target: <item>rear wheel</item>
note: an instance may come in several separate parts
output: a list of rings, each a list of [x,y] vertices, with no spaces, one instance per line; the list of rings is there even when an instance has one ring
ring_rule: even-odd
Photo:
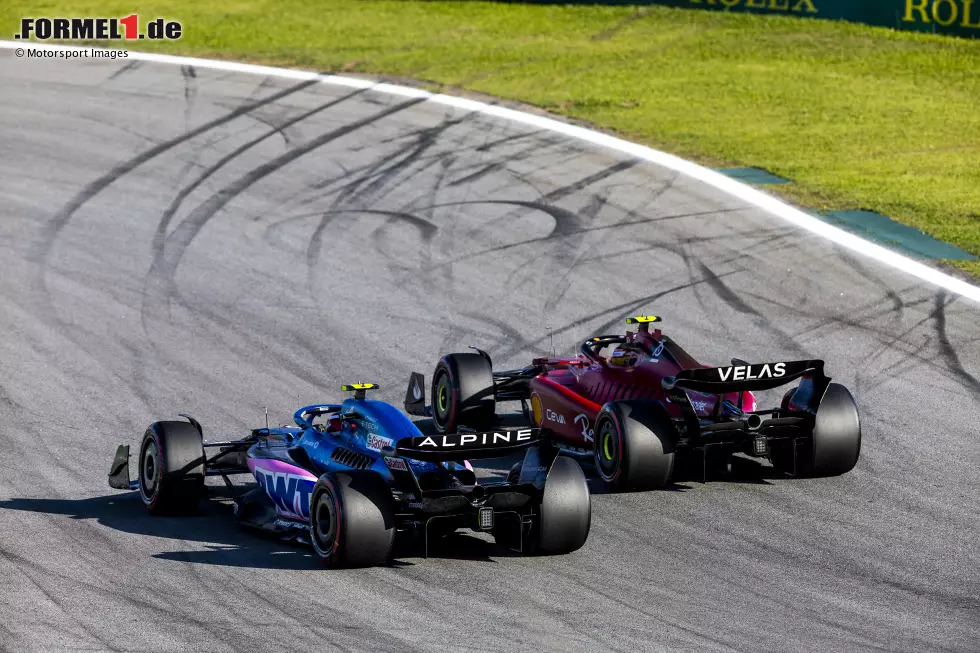
[[[444,356],[437,365],[433,376],[432,395],[433,419],[436,430],[440,433],[454,432],[462,425],[479,430],[491,427],[495,410],[494,387],[492,368],[487,358],[480,354],[458,353]]]
[[[395,535],[394,502],[389,486],[379,474],[371,470],[353,470],[322,475],[315,485],[310,499],[311,539],[317,553],[323,562],[330,566],[359,567],[382,565],[387,562],[392,550]]]
[[[638,400],[611,401],[603,406],[597,418],[595,433],[595,465],[600,476],[615,491],[659,489],[666,486],[673,471],[676,439],[676,429],[663,405],[659,402]]]
[[[201,433],[191,423],[176,421],[165,421],[152,424],[145,433],[140,447],[139,468],[139,493],[148,510],[155,514],[173,512],[193,511],[204,493],[205,482],[205,458]]]
[[[588,538],[591,524],[591,498],[585,474],[575,460],[565,456],[558,456],[548,473],[539,509],[540,513],[532,529],[530,540],[530,553],[556,555],[570,553],[582,547]]]
[[[843,385],[830,383],[818,408],[811,438],[796,443],[791,440],[784,441],[773,447],[770,457],[773,466],[782,472],[802,477],[827,477],[836,476],[849,472],[856,464],[860,454],[861,442],[860,420],[856,405],[851,394]]]

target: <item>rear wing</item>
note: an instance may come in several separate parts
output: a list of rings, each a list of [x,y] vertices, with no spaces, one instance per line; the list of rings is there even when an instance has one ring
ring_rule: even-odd
[[[422,436],[402,439],[396,443],[396,451],[398,455],[417,460],[435,462],[468,459],[493,458],[503,457],[546,440],[549,431],[535,428],[491,431],[485,432],[460,432],[453,434]]]
[[[792,400],[793,404],[805,406],[814,411],[831,379],[824,374],[824,362],[820,360],[797,361],[756,364],[740,364],[727,367],[692,369],[681,370],[674,378],[666,377],[663,381],[665,390],[680,388],[705,393],[720,395],[733,392],[766,390],[776,388],[798,379],[803,379]]]

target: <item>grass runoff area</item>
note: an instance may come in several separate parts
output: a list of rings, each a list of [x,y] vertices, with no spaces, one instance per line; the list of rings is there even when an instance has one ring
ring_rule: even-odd
[[[183,38],[174,42],[113,43],[104,45],[329,71],[377,74],[413,79],[430,90],[470,90],[530,104],[613,131],[630,139],[716,167],[758,166],[794,182],[766,189],[810,209],[865,209],[879,212],[980,256],[980,40],[911,33],[831,21],[645,6],[611,6],[427,0],[139,0],[26,2],[5,0],[0,7],[0,38],[12,39],[22,17],[122,17],[137,12],[143,21],[161,16],[183,23]],[[980,277],[980,261],[959,261],[954,266]]]

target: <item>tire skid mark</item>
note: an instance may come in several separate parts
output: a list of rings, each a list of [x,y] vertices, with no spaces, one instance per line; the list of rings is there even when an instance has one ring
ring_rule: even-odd
[[[47,258],[56,238],[79,209],[114,182],[143,164],[199,135],[210,131],[254,110],[314,85],[317,81],[313,80],[297,84],[257,101],[247,103],[228,113],[161,143],[115,166],[108,172],[88,184],[67,203],[49,223],[46,228],[47,234],[42,246],[35,257],[36,262],[44,262]]]
[[[548,299],[545,305],[545,311],[550,311],[555,309],[564,297],[571,286],[570,277],[578,267],[612,231],[623,225],[629,224],[632,219],[640,215],[641,210],[645,210],[674,188],[679,175],[674,173],[664,182],[658,190],[645,200],[641,206],[626,211],[622,217],[611,225],[603,225],[598,239],[594,240],[584,251],[577,253],[573,260],[565,266],[564,271],[556,284],[559,292]],[[593,194],[591,203],[584,211],[590,222],[595,221],[602,209],[609,205],[608,192],[612,189],[608,189],[606,194]],[[600,231],[599,228],[591,227],[586,231]],[[621,211],[621,207],[615,207]]]
[[[696,279],[686,283],[677,285],[659,292],[615,305],[577,319],[553,329],[551,333],[557,335],[576,331],[579,327],[613,312],[614,316],[596,328],[591,331],[597,334],[606,333],[611,329],[620,325],[625,318],[635,315],[635,311],[645,305],[677,292],[705,283],[707,279]],[[545,335],[529,341],[522,341],[522,348],[509,347],[502,352],[499,357],[503,359],[522,353],[534,353],[533,347],[537,347],[551,336]],[[735,272],[718,275],[724,277]]]
[[[26,566],[22,564],[11,565],[39,592],[46,598],[48,602],[65,616],[67,622],[75,624],[88,639],[97,643],[106,650],[121,653],[122,649],[115,647],[111,642],[95,633],[80,620],[75,620],[58,595],[48,590],[33,574],[28,572]],[[10,552],[2,551],[0,555],[9,560]]]
[[[611,164],[593,173],[566,185],[556,188],[544,193],[540,192],[529,174],[515,173],[519,182],[525,184],[539,192],[540,197],[535,200],[531,208],[541,205],[553,204],[561,200],[601,181],[639,165],[641,161],[637,159],[629,159]],[[527,212],[518,210],[495,218],[481,225],[480,229],[485,230],[508,220],[521,219]],[[582,151],[576,148],[570,148],[568,162],[582,156]],[[527,207],[526,203],[514,200],[513,205],[520,207]],[[553,165],[560,167],[566,162],[560,159]],[[560,224],[556,224],[556,229],[563,228]],[[572,215],[576,215],[572,212],[568,211]]]
[[[485,152],[506,144],[510,144],[516,141],[527,139],[532,139],[543,134],[539,129],[535,131],[511,134],[490,142],[485,143],[474,149],[478,152]],[[558,139],[553,139],[554,143]]]
[[[196,207],[165,241],[167,246],[161,248],[162,256],[156,257],[147,275],[147,295],[153,295],[156,303],[164,303],[175,293],[174,275],[185,252],[200,231],[212,217],[233,199],[260,181],[301,157],[333,141],[355,132],[365,126],[416,105],[425,100],[416,98],[392,106],[380,112],[330,131],[288,151],[260,165],[223,188]]]
[[[671,215],[625,222],[619,222],[608,225],[590,226],[569,232],[573,235],[647,224],[728,212],[735,212],[741,209],[732,209],[728,211],[713,211],[679,214]],[[552,239],[555,235],[549,235],[497,246],[460,256],[437,264],[435,269],[451,265],[478,256],[483,256],[538,243]],[[445,207],[472,204],[508,204],[521,203],[525,206],[548,213],[552,211],[564,212],[568,210],[548,205],[540,205],[534,202],[526,202],[502,200],[472,200],[468,201],[441,203],[433,206]],[[656,246],[663,248],[662,243]]]
[[[35,585],[39,584],[37,577],[42,575],[68,583],[77,588],[83,589],[103,598],[121,600],[125,605],[148,611],[156,615],[164,625],[171,621],[179,620],[185,629],[188,623],[212,635],[224,635],[213,630],[214,626],[208,619],[200,618],[188,609],[175,612],[172,595],[166,593],[148,592],[146,587],[141,587],[133,591],[121,591],[112,586],[108,587],[87,582],[75,576],[69,576],[8,551],[2,551],[0,555],[15,561],[15,567],[31,579]],[[110,646],[79,623],[83,630],[102,645],[104,651]],[[26,568],[32,570],[33,575],[24,573]],[[156,603],[148,599],[157,598]],[[220,641],[223,637],[216,637],[216,641]],[[67,616],[72,616],[61,608]]]
[[[604,591],[593,584],[585,583],[569,574],[564,576],[566,580],[570,580],[583,589],[595,593],[609,601],[625,612],[634,612],[651,621],[662,621],[688,638],[691,644],[698,646],[701,651],[706,644],[718,647],[725,651],[738,651],[719,637],[683,623],[678,620],[669,618],[662,610],[654,612],[643,608],[616,595],[610,591]],[[603,641],[603,646],[607,646],[608,642]],[[633,649],[617,649],[628,651]]]
[[[962,383],[966,387],[972,390],[974,397],[980,399],[980,380],[966,371],[955,348],[950,342],[946,328],[946,307],[956,301],[955,297],[949,299],[947,291],[943,290],[936,293],[934,302],[936,307],[930,316],[934,320],[936,337],[939,345],[939,353],[946,363],[949,369]]]
[[[432,166],[425,166],[434,173],[428,178],[421,178],[423,182],[431,179],[427,185],[427,191],[419,196],[438,197],[448,186],[449,177],[458,158],[457,153],[464,150],[471,130],[462,130],[458,136],[452,137],[452,129],[459,125],[467,124],[473,121],[475,115],[471,113],[464,114],[458,118],[451,118],[451,113],[447,112],[442,121],[449,128],[435,135],[435,140],[431,142],[432,146],[441,145],[443,151],[436,156]],[[436,294],[439,290],[434,276],[429,272],[432,261],[432,238],[424,241],[424,246],[420,254],[420,280],[423,286],[422,293],[429,295]],[[418,200],[413,200],[402,206],[402,210],[410,210],[414,213],[425,214],[431,223],[437,223],[437,208],[432,206],[431,202],[421,207],[417,206]],[[380,240],[376,240],[377,250],[388,258],[389,268],[396,276],[407,271],[391,257],[387,255]],[[458,222],[453,215],[447,222],[446,245],[451,245],[455,226]],[[453,292],[451,275],[448,279],[440,279],[448,288],[449,297]],[[402,186],[418,175],[410,175],[397,185]],[[401,274],[405,281],[413,280],[411,274]],[[389,195],[373,198],[376,203]],[[384,231],[377,231],[375,235],[381,237]],[[404,287],[404,283],[396,283],[396,287]],[[479,125],[470,128],[480,129]]]
[[[856,257],[851,254],[849,250],[835,244],[834,248],[838,256],[842,262],[853,269],[863,278],[870,281],[882,291],[886,299],[892,302],[896,318],[900,318],[905,305],[899,294],[881,280],[880,276],[876,275]]]
[[[190,125],[190,118],[195,100],[197,95],[197,87],[196,82],[197,74],[194,66],[188,65],[180,66],[180,70],[184,83],[184,91],[185,109],[184,113],[185,121],[185,125]]]
[[[334,193],[344,193],[346,197],[356,195],[359,186],[388,174],[388,167],[391,163],[390,156],[399,156],[399,150],[384,159],[347,171],[343,175],[331,177],[311,185],[312,189]],[[432,128],[425,128],[405,133],[401,133],[393,137],[384,139],[378,142],[387,144],[410,138],[418,138],[426,133],[430,133]],[[300,201],[293,206],[293,210],[306,206],[322,199],[322,195],[314,195]],[[440,152],[429,156],[417,155],[415,159],[416,163],[446,157],[446,152]],[[303,218],[322,215],[322,211],[316,211],[292,216],[296,218]],[[402,148],[401,152],[405,152],[416,144]],[[330,187],[339,182],[343,182],[340,186]],[[334,206],[336,206],[339,199],[335,199]],[[357,147],[351,151],[357,151]]]
[[[372,215],[386,218],[385,224],[405,223],[415,227],[421,237],[424,250],[428,250],[432,240],[438,231],[438,227],[430,221],[408,212],[376,209],[355,209],[330,209],[324,213],[324,217],[331,218],[337,215]],[[383,255],[383,227],[379,227],[372,234],[376,250]],[[317,236],[318,240],[322,238],[322,230]]]
[[[47,300],[38,303],[37,310],[42,322],[57,330],[81,351],[92,355],[91,350],[82,343],[78,335],[79,329],[77,324],[68,329],[57,313],[47,285],[48,259],[60,233],[80,208],[107,188],[115,181],[156,157],[200,135],[208,132],[256,109],[298,92],[315,84],[315,79],[294,85],[258,100],[246,102],[236,109],[226,114],[159,144],[117,165],[100,177],[84,186],[58,213],[43,229],[44,233],[40,246],[29,258],[38,264],[34,285],[39,295]],[[123,378],[118,371],[112,373],[124,385],[134,380]],[[138,366],[143,363],[142,354],[134,362]]]
[[[253,147],[280,133],[288,127],[298,123],[320,112],[327,110],[363,93],[365,89],[359,89],[351,93],[321,104],[296,116],[283,124],[253,138],[229,152],[203,171],[195,180],[180,190],[163,213],[155,231],[151,245],[152,261],[144,283],[143,298],[149,297],[148,287],[154,278],[156,272],[164,262],[166,257],[165,246],[169,225],[185,200],[205,182],[226,165]],[[147,306],[144,298],[141,316],[143,331],[149,336],[147,321]]]
[[[808,317],[819,321],[796,335],[824,328],[833,325],[842,325],[863,331],[876,336],[881,347],[860,361],[865,364],[872,362],[890,350],[894,350],[899,343],[909,346],[901,350],[901,355],[913,359],[919,363],[940,373],[947,374],[952,371],[947,364],[937,362],[935,356],[917,356],[915,346],[906,342],[905,337],[935,318],[934,313],[926,316],[898,335],[882,328],[877,328],[858,320],[838,315],[829,318],[825,315],[809,313],[797,306],[778,301],[750,292],[742,292],[745,295],[788,311],[799,317]],[[952,380],[973,394],[974,384],[954,373]],[[906,309],[935,300],[931,298],[913,302],[904,302]],[[876,299],[871,308],[880,307],[880,301]],[[879,316],[886,315],[892,311],[888,307]],[[879,376],[882,372],[878,372],[869,379]],[[859,307],[854,312],[859,313],[863,309]],[[875,315],[867,319],[874,319]]]
[[[420,161],[425,153],[441,144],[439,139],[452,128],[468,121],[476,114],[468,113],[455,119],[446,120],[435,126],[420,130],[414,143],[408,144],[385,160],[379,161],[380,169],[376,175],[355,181],[354,185],[339,196],[337,202],[343,202],[355,200],[376,203],[395,189],[394,182],[398,176],[406,172],[415,164]],[[441,152],[433,156],[435,161],[447,156],[449,152]],[[403,156],[400,160],[393,157]]]
[[[323,248],[322,241],[327,227],[337,212],[352,208],[377,206],[390,194],[431,167],[444,161],[449,154],[441,151],[420,166],[426,153],[441,143],[441,138],[452,128],[471,120],[473,113],[467,113],[457,118],[443,121],[432,127],[416,131],[414,142],[407,143],[386,158],[381,159],[339,189],[334,189],[336,193],[329,208],[323,213],[309,241],[307,251],[307,283],[311,297],[315,297],[315,278]],[[431,261],[431,249],[427,239],[422,254],[424,261]],[[424,274],[423,282],[429,287],[431,283]],[[402,206],[399,213],[410,214]],[[427,270],[429,266],[423,264],[423,270]]]
[[[253,147],[283,132],[283,130],[304,120],[316,114],[329,109],[353,98],[363,93],[365,89],[360,89],[339,98],[332,99],[298,115],[278,126],[245,142],[223,156],[216,162],[204,170],[194,181],[183,188],[173,199],[163,214],[155,232],[152,247],[155,257],[160,256],[170,223],[186,198],[223,167]]]
[[[131,60],[113,72],[105,81],[106,82],[112,81],[130,72],[133,72],[142,67],[144,62],[139,60]]]
[[[469,183],[498,171],[502,169],[506,164],[502,161],[498,161],[482,165],[479,169],[469,174],[449,182],[448,186],[453,187]]]

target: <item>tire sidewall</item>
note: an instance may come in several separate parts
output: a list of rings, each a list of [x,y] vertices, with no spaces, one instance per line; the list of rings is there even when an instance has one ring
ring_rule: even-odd
[[[160,499],[167,472],[165,454],[162,441],[156,429],[151,426],[145,433],[140,449],[139,464],[139,494],[145,506],[151,511],[157,510],[160,506]],[[152,494],[147,495],[144,476],[145,464],[145,459],[151,447],[155,448],[156,452],[155,473],[155,482]]]
[[[455,428],[458,409],[458,382],[453,363],[450,357],[441,359],[437,366],[434,376],[432,390],[433,422],[438,432],[446,433]],[[440,389],[444,378],[446,380],[447,396],[447,413],[444,420],[440,418],[438,413]]]
[[[336,564],[341,556],[344,542],[343,517],[343,508],[341,496],[332,477],[324,474],[316,483],[310,499],[310,533],[311,541],[317,554],[326,565]],[[318,533],[320,524],[321,507],[326,509],[327,517],[332,521],[326,532],[332,533],[333,537],[330,541],[322,541]]]
[[[618,411],[608,406],[603,406],[597,418],[595,449],[595,465],[597,472],[602,480],[611,485],[615,485],[621,478],[624,466],[623,427]],[[600,459],[604,456],[605,437],[604,432],[606,425],[610,425],[612,434],[615,439],[615,456],[612,461],[616,466],[610,474],[603,469]]]

